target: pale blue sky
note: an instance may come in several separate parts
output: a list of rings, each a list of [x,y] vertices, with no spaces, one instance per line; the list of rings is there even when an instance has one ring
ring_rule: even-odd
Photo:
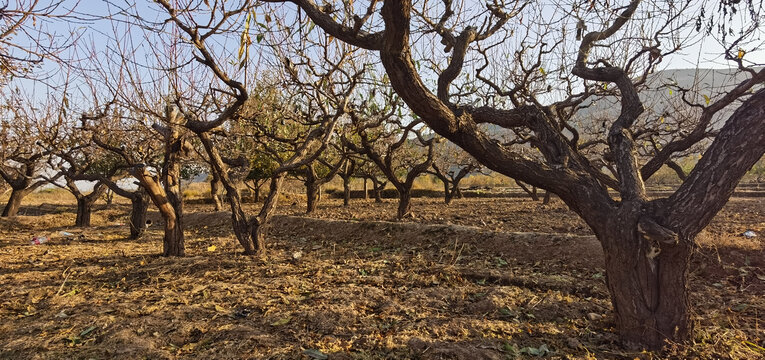
[[[94,47],[101,50],[110,43],[110,38],[114,36],[112,26],[122,26],[122,24],[115,25],[106,20],[92,20],[96,17],[116,12],[118,7],[124,5],[122,0],[105,1],[101,0],[85,0],[78,3],[73,0],[65,0],[64,7],[78,5],[75,18],[61,19],[38,20],[37,26],[59,34],[64,35],[74,32],[82,35],[79,41],[76,52],[71,51],[61,55],[65,57],[83,57],[82,48]],[[712,37],[701,37],[697,34],[692,35],[701,39],[694,44],[682,50],[681,54],[673,56],[665,60],[661,68],[726,68],[736,65],[723,59],[723,47]],[[51,76],[46,83],[56,85],[62,82],[66,72],[61,70],[58,64],[48,63],[43,66],[45,73]],[[747,52],[744,57],[745,62],[757,64],[761,67],[765,62],[765,51],[751,51],[751,46],[760,45],[756,44],[746,44],[742,46]],[[167,17],[155,11],[157,5],[151,5],[138,1],[136,6],[145,8],[141,12],[142,16],[155,19],[163,19]],[[27,81],[21,81],[15,85],[28,92],[34,91],[38,94],[47,91],[47,86]],[[705,2],[700,1],[695,3],[697,7]],[[716,9],[707,9],[708,13],[716,11]],[[136,31],[137,36],[141,36],[140,31]],[[317,27],[314,31],[320,31]],[[137,37],[136,41],[141,42]]]

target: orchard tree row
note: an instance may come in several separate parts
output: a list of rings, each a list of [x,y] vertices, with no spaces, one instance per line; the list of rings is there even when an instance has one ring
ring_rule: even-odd
[[[624,342],[656,349],[668,340],[681,341],[691,338],[688,272],[696,236],[726,203],[739,181],[765,153],[765,71],[762,66],[762,4],[755,1],[563,1],[555,3],[492,0],[487,2],[389,0],[317,2],[310,0],[228,1],[155,1],[139,5],[109,3],[107,14],[90,20],[109,24],[98,36],[85,34],[43,42],[33,35],[26,50],[8,44],[39,29],[28,11],[2,10],[9,29],[2,34],[4,93],[0,174],[13,191],[2,215],[14,215],[24,195],[49,182],[69,189],[78,201],[78,225],[87,225],[91,206],[106,188],[132,201],[131,236],[140,236],[149,200],[164,218],[164,256],[184,256],[184,215],[181,183],[185,168],[201,163],[210,172],[216,207],[230,209],[234,234],[246,255],[263,255],[267,250],[266,227],[274,213],[286,177],[296,177],[305,183],[309,213],[314,210],[323,184],[340,175],[348,204],[350,177],[371,179],[376,195],[387,182],[399,192],[398,219],[409,215],[412,186],[417,177],[429,172],[443,181],[446,203],[459,193],[459,181],[471,172],[490,170],[514,179],[536,197],[536,188],[555,194],[588,224],[602,245],[617,328]],[[688,52],[711,43],[721,46],[716,62],[728,66],[726,81],[687,81],[663,70],[668,63],[688,61]],[[66,81],[42,95],[12,90],[12,77],[30,77],[42,60],[60,61]],[[671,168],[683,182],[670,196],[650,199],[644,184],[663,167]],[[242,205],[242,188],[258,189],[268,184],[258,211],[251,213]],[[56,6],[46,8],[33,1],[40,18],[65,17]],[[78,179],[96,183],[88,194],[77,187]],[[679,160],[696,157],[693,169],[682,169]],[[698,57],[693,65],[697,77],[705,68]],[[124,186],[126,178],[137,186]]]

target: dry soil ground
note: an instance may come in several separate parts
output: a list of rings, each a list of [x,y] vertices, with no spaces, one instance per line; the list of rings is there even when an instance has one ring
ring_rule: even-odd
[[[670,344],[664,353],[635,352],[619,346],[604,280],[600,247],[583,223],[559,201],[547,206],[521,199],[460,199],[447,208],[436,199],[414,199],[415,218],[400,223],[390,222],[396,207],[392,200],[381,204],[359,200],[344,209],[337,200],[324,201],[315,214],[304,218],[302,204],[282,206],[271,228],[268,258],[254,259],[240,255],[225,212],[212,212],[209,205],[187,205],[187,258],[164,258],[156,255],[161,251],[161,227],[155,225],[142,240],[126,240],[127,206],[118,205],[95,212],[93,229],[73,229],[74,209],[71,205],[25,206],[20,217],[0,220],[0,358],[25,359],[93,358],[98,359],[178,358],[227,359],[409,359],[606,358],[710,358],[756,359],[765,357],[765,199],[733,199],[703,235],[690,273],[696,331],[693,344]],[[51,242],[41,245],[29,245],[34,235],[51,235]],[[761,236],[749,240],[739,235],[750,228]]]

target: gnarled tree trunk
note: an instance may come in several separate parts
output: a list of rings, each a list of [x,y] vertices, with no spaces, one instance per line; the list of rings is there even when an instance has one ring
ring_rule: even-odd
[[[258,215],[249,220],[246,224],[246,229],[242,221],[235,222],[235,232],[239,241],[245,249],[244,254],[251,255],[261,256],[265,254],[266,248],[266,243],[267,227],[275,210],[284,179],[286,174],[282,172],[275,175],[271,180],[269,192]],[[247,231],[246,235],[244,232],[245,228]]]
[[[306,184],[306,193],[307,205],[306,214],[309,214],[315,211],[317,203],[319,199],[319,192],[320,194],[319,186],[314,184]]]
[[[260,195],[261,191],[260,187],[261,185],[256,183],[256,185],[253,191],[254,202],[259,202],[260,200]]]
[[[73,181],[67,179],[67,183],[69,184],[70,190],[77,200],[77,212],[75,224],[76,227],[91,227],[91,217],[93,205],[104,192],[106,188],[102,182],[95,185],[92,192],[87,195],[83,195],[76,186]]]
[[[12,217],[17,215],[20,208],[22,199],[26,196],[29,192],[23,189],[22,190],[18,190],[14,188],[11,193],[10,197],[2,213],[2,217]]]
[[[77,227],[91,227],[91,218],[92,208],[93,202],[87,200],[83,198],[77,198],[77,209],[75,225]]]
[[[373,186],[373,194],[376,203],[382,203],[382,201],[381,194],[385,186],[386,182],[381,182],[374,178],[372,178]]]
[[[600,235],[608,242],[618,242],[621,246],[615,246],[606,256],[607,283],[615,315],[616,325],[622,339],[629,347],[638,345],[652,349],[660,349],[664,344],[665,339],[686,339],[690,336],[691,328],[689,309],[687,278],[691,252],[686,240],[670,249],[665,247],[657,254],[658,249],[645,240],[631,232],[614,229],[613,233]]]
[[[182,216],[173,216],[175,217],[166,218],[165,223],[163,241],[163,256],[185,256],[185,250],[183,228],[183,220]]]
[[[411,215],[411,188],[402,188],[398,190],[399,194],[399,200],[397,214],[397,219],[403,219],[403,218]]]
[[[183,204],[180,186],[180,164],[174,162],[168,169],[169,175],[166,177],[165,188],[167,199],[172,210],[162,214],[165,221],[163,243],[163,256],[185,256],[184,236],[183,231]]]
[[[114,193],[111,189],[107,189],[105,195],[105,201],[107,206],[109,206],[113,205],[114,197]]]
[[[598,226],[596,233],[604,249],[607,286],[610,294],[615,316],[616,326],[625,344],[630,347],[644,347],[657,350],[663,346],[666,339],[683,339],[688,337],[691,331],[688,294],[687,278],[691,255],[692,239],[679,239],[675,233],[659,225],[653,220],[654,214],[647,214],[644,206],[636,202],[627,202],[619,205],[612,218],[603,220],[604,226]]]
[[[129,223],[130,233],[130,239],[137,239],[141,237],[145,231],[147,218],[147,211],[150,199],[144,190],[140,189],[130,198],[131,202],[131,210]]]

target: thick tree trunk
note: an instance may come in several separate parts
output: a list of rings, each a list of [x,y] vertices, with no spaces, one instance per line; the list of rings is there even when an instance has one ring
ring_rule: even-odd
[[[163,168],[164,188],[167,198],[167,200],[172,208],[172,214],[166,214],[165,219],[164,256],[185,256],[183,216],[183,200],[181,186],[181,175],[180,155],[179,151],[172,151],[166,158]],[[183,141],[178,141],[178,144],[167,146],[168,149],[176,149],[181,150],[183,147]]]
[[[130,221],[129,225],[130,229],[130,239],[137,239],[142,236],[146,228],[146,218],[149,201],[148,196],[142,192],[131,198],[131,206]]]
[[[232,213],[232,224],[235,235],[242,246],[246,255],[253,255],[257,253],[257,241],[252,238],[251,225],[249,220],[246,214],[242,208],[240,199],[238,193],[234,194],[227,190],[227,199],[230,205]]]
[[[257,216],[252,218],[248,223],[249,234],[245,237],[238,237],[240,241],[245,249],[245,254],[250,255],[261,256],[265,255],[266,249],[266,241],[267,229],[271,218],[276,208],[283,181],[285,177],[285,172],[272,177],[268,195],[264,201],[263,206]]]
[[[343,206],[347,207],[348,206],[349,206],[351,194],[350,186],[350,182],[351,178],[349,177],[343,177]]]
[[[399,190],[399,201],[397,215],[397,219],[402,219],[407,216],[411,216],[411,189],[405,189],[403,190]]]
[[[77,209],[75,225],[77,227],[91,227],[91,219],[92,207],[95,200],[90,200],[86,198],[78,198],[77,201]]]
[[[184,237],[183,232],[182,215],[171,219],[165,218],[165,224],[163,242],[163,256],[185,256]]]
[[[306,184],[306,189],[307,205],[306,214],[309,214],[315,211],[317,203],[319,200],[319,196],[320,190],[319,186],[312,185],[310,184]]]
[[[463,176],[459,176],[456,178],[452,180],[452,184],[448,202],[446,203],[449,204],[453,198],[462,198],[462,194],[459,187],[459,182],[464,178],[464,174]]]
[[[372,179],[373,185],[373,194],[375,198],[375,202],[378,203],[382,203],[381,194],[383,186],[379,181],[373,180]]]
[[[21,203],[22,199],[26,196],[28,192],[24,190],[13,189],[11,193],[10,197],[2,213],[2,217],[12,217],[17,215],[20,208]]]
[[[453,198],[454,193],[450,189],[449,183],[444,181],[443,183],[444,189],[444,201],[446,205],[450,204]]]
[[[166,256],[185,256],[185,250],[183,228],[183,220],[182,201],[179,197],[176,201],[170,201],[175,211],[171,219],[165,218],[165,233],[163,245],[164,250],[163,253]],[[172,198],[174,194],[168,196]]]
[[[258,224],[252,224],[250,231],[250,236],[252,240],[252,248],[251,252],[244,251],[246,255],[250,255],[261,256],[265,254],[266,250],[266,243],[265,238],[267,234],[266,227],[267,229],[267,224],[262,225]]]
[[[616,327],[626,346],[633,347],[644,347],[654,351],[665,345],[665,340],[684,341],[690,337],[692,325],[690,321],[687,279],[691,251],[689,245],[693,239],[681,239],[678,244],[667,245],[648,240],[637,231],[635,221],[622,221],[606,232],[598,235],[604,247],[606,263],[607,284],[614,309]]]

